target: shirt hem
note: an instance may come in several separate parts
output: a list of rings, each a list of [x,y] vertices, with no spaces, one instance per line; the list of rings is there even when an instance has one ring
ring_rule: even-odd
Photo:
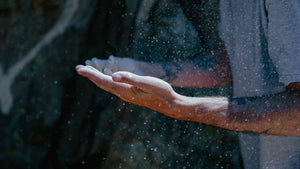
[[[285,84],[288,84],[294,82],[298,82],[299,81],[300,83],[300,74],[295,74],[297,75],[282,75],[279,77],[279,81]]]

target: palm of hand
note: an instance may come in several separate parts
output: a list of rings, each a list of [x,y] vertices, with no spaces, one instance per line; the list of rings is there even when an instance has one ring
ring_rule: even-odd
[[[112,76],[104,74],[96,69],[90,66],[80,66],[82,65],[76,67],[77,72],[81,75],[88,78],[100,88],[114,94],[124,100],[133,103],[153,109],[164,113],[169,116],[173,116],[170,114],[168,114],[168,110],[172,107],[176,94],[170,85],[166,82],[160,79],[148,76],[139,76],[135,74],[128,72],[123,71],[112,74]]]

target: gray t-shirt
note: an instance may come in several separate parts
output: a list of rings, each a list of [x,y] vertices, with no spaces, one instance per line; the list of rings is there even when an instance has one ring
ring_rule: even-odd
[[[284,83],[300,81],[300,9],[299,0],[245,0],[241,1],[231,0],[221,0],[221,18],[220,33],[222,38],[225,42],[226,48],[230,57],[233,76],[234,97],[245,97],[267,95],[273,93],[279,92],[284,90]]]
[[[221,0],[220,9],[221,15],[220,34],[225,43],[230,59],[233,77],[233,83],[234,97],[247,97],[267,95],[280,92],[285,90],[285,84],[293,82],[300,81],[300,0]],[[240,134],[240,142],[244,164],[245,168],[300,168],[300,137],[247,134]]]

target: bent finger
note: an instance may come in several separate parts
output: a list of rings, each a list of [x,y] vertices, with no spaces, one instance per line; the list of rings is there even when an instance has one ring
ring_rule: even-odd
[[[118,67],[118,63],[115,56],[111,55],[107,61],[107,63],[105,67],[106,68],[110,69],[112,72],[118,71],[119,65]]]
[[[102,72],[106,65],[107,64],[107,60],[103,59],[92,58],[91,60],[87,60],[85,63],[86,65],[91,66]]]
[[[108,68],[104,68],[103,72],[107,75],[112,76],[113,72]]]
[[[161,93],[173,91],[172,87],[166,82],[160,79],[154,77],[148,76],[140,76],[129,72],[121,71],[119,72],[117,72],[112,75],[112,79],[117,82],[127,83],[131,85],[133,85],[146,91],[157,92],[161,92]]]
[[[113,81],[111,76],[106,75],[94,68],[90,66],[84,66],[80,65],[76,67],[76,71],[81,75],[88,78],[89,79],[99,87],[109,92],[116,94],[118,93],[118,91],[127,89],[131,87],[131,85],[127,85],[129,84],[115,82]]]

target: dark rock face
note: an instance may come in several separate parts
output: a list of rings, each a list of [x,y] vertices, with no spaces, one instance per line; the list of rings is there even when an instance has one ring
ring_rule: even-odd
[[[148,5],[143,1],[137,1],[73,0],[0,0],[0,95],[1,99],[0,130],[0,168],[56,168],[208,168],[240,168],[240,156],[236,133],[200,124],[174,120],[151,110],[123,102],[116,97],[97,88],[92,83],[76,74],[73,68],[78,64],[83,64],[85,60],[93,57],[106,58],[111,54],[122,57],[131,57],[142,60],[154,61],[171,60],[182,60],[208,51],[213,48],[218,47],[219,40],[216,33],[218,1],[214,0],[203,1],[197,4],[200,10],[200,14],[205,20],[202,24],[203,31],[201,37],[184,11],[182,4],[172,0],[150,1]],[[219,88],[207,89],[175,89],[180,93],[197,96],[208,95],[230,95],[230,86],[224,86]],[[61,26],[51,35],[47,34],[52,30],[59,21]],[[53,38],[42,41],[48,36]]]

